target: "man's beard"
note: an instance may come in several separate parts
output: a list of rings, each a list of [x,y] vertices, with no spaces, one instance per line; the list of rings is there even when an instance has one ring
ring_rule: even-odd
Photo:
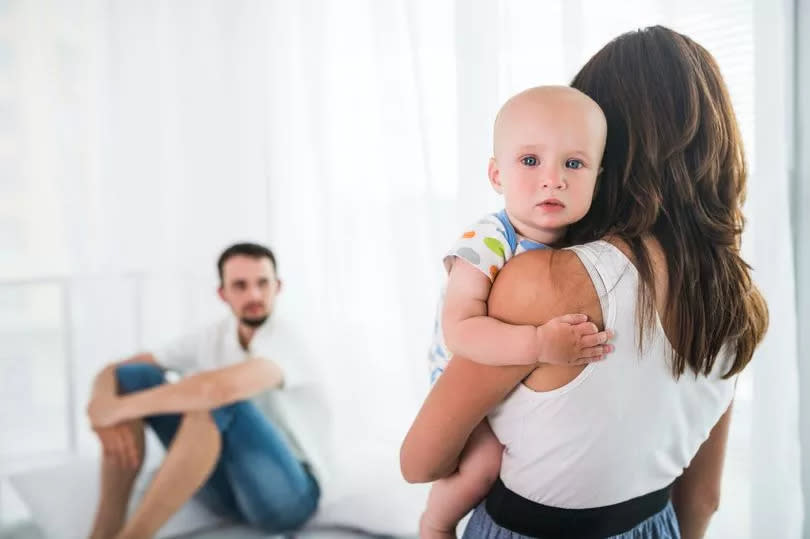
[[[259,327],[268,319],[269,315],[263,315],[265,316],[251,318],[247,317],[240,318],[240,322],[245,325],[251,328],[255,329]]]

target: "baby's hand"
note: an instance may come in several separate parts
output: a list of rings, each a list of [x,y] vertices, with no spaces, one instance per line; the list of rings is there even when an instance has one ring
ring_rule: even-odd
[[[537,327],[538,363],[544,363],[562,365],[582,365],[603,359],[604,355],[612,351],[614,347],[606,342],[613,336],[610,330],[600,332],[595,324],[588,322],[588,317],[583,314],[570,314],[555,318],[542,325]]]

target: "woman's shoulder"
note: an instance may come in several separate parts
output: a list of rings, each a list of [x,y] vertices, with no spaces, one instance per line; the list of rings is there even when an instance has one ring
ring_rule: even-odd
[[[666,292],[668,288],[668,273],[667,254],[657,239],[651,235],[646,235],[640,239],[642,244],[646,249],[648,255],[655,283],[657,307],[659,313],[664,311],[665,307],[665,301],[667,296]],[[623,239],[615,236],[607,236],[603,241],[611,245],[621,252],[634,267],[637,267],[638,263],[637,259],[629,243]]]
[[[646,235],[641,238],[641,242],[645,247],[655,268],[661,265],[666,266],[666,254],[658,240],[653,235]],[[631,263],[636,264],[636,258],[630,245],[625,239],[617,236],[607,236],[600,240],[592,243],[608,244],[613,247],[619,250]]]
[[[489,310],[491,315],[510,323],[519,324],[540,324],[555,316],[576,312],[584,312],[596,320],[601,321],[601,311],[593,273],[598,271],[604,278],[619,279],[629,266],[635,267],[635,256],[628,242],[616,236],[608,236],[603,239],[564,249],[539,249],[520,254],[507,263],[497,276],[490,291]],[[651,260],[658,290],[666,290],[667,268],[665,253],[656,239],[650,235],[642,239]],[[667,294],[657,294],[660,299]],[[603,283],[606,287],[614,283]]]
[[[601,311],[597,294],[593,286],[590,276],[577,254],[571,250],[539,249],[520,254],[508,262],[497,276],[491,290],[489,300],[489,314],[510,323],[539,325],[554,317],[569,313],[584,312],[593,320],[601,322]]]

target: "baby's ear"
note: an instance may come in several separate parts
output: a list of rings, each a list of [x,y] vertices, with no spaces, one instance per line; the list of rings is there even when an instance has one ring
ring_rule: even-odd
[[[503,194],[503,189],[500,178],[499,174],[499,170],[497,162],[494,157],[489,158],[488,171],[488,175],[490,182],[492,186],[498,194]]]

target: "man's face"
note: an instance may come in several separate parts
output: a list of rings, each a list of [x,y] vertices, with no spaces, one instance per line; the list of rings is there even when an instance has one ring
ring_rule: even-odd
[[[271,314],[274,301],[280,289],[280,282],[277,278],[272,262],[267,257],[257,258],[241,255],[237,255],[228,259],[223,266],[222,283],[219,290],[220,298],[227,303],[236,317],[243,323],[252,327],[259,327]]]

